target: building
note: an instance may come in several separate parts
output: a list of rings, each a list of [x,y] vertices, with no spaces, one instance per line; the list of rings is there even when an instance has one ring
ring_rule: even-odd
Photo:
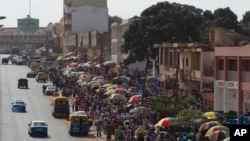
[[[202,108],[208,109],[214,107],[211,105],[205,104],[205,99],[203,99],[203,95],[208,92],[213,94],[213,63],[214,57],[213,48],[209,44],[205,43],[200,43],[192,42],[190,43],[169,43],[155,44],[153,48],[158,48],[159,52],[159,75],[161,82],[161,87],[167,90],[173,89],[172,82],[178,80],[178,84],[181,91],[177,93],[184,95],[191,95],[197,99],[201,99],[196,103],[201,106],[205,106]]]
[[[121,46],[123,45],[124,41],[124,40],[123,36],[128,29],[131,23],[132,21],[133,23],[133,19],[127,19],[125,20],[124,20],[120,23],[112,23],[111,28],[111,60],[115,62],[117,63],[115,64],[119,64],[123,63],[124,59],[126,59],[128,55],[129,54],[123,53],[121,51]],[[142,61],[144,62],[137,62],[129,65],[128,68],[132,70],[136,69],[140,71],[145,71],[146,61]]]
[[[64,42],[64,53],[65,53],[69,52],[68,47],[68,38],[71,34],[86,33],[84,32],[96,31],[100,33],[107,32],[108,32],[108,15],[107,0],[64,0],[64,8],[63,10],[64,14],[64,19],[63,17],[64,23],[64,33],[65,37]]]
[[[120,23],[112,23],[111,28],[111,59],[117,63],[117,64],[122,63],[124,59],[125,59],[127,55],[122,53],[121,50],[121,46],[123,45],[124,41],[123,36],[126,31],[129,27],[129,25],[131,21],[131,19],[126,19],[128,20],[124,20]]]
[[[214,110],[223,112],[227,114],[233,113],[237,115],[241,115],[241,114],[249,112],[250,106],[250,76],[249,78],[250,71],[250,51],[249,38],[232,31],[221,28],[214,28],[211,33],[212,39],[223,39],[218,42],[220,40],[213,40],[217,47],[215,47],[215,62],[214,73],[215,71],[214,78],[215,78],[214,83]]]
[[[47,27],[40,27],[35,31],[22,31],[15,27],[11,28],[3,28],[3,29],[0,33],[0,52],[5,53],[9,53],[9,51],[13,48],[18,48],[23,51],[27,51],[36,49],[42,47],[47,47],[49,44],[49,39],[51,39],[51,36],[49,36],[49,26]]]

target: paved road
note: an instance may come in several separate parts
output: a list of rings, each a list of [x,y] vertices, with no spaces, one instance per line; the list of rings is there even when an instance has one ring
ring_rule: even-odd
[[[36,82],[34,78],[28,78],[29,82],[29,89],[17,89],[17,80],[20,78],[26,78],[26,74],[30,69],[26,66],[21,66],[9,64],[5,65],[0,64],[0,141],[32,141],[37,140],[60,141],[95,141],[97,140],[91,132],[88,137],[71,137],[68,133],[67,127],[69,122],[64,119],[55,119],[51,114],[51,105],[50,107],[51,96],[44,96],[42,93],[42,87],[43,83]],[[47,121],[48,125],[48,134],[49,134],[48,138],[33,138],[28,135],[28,128],[27,124],[34,119]],[[27,104],[27,113],[15,113],[11,111],[11,102],[18,99],[24,100]],[[4,56],[0,55],[0,59]]]

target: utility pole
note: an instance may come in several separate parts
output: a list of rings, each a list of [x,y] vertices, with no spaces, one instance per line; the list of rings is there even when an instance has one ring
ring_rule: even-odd
[[[176,70],[176,74],[173,84],[173,90],[175,101],[174,99],[175,103],[174,101],[175,116],[177,116],[179,111],[179,87],[178,83],[179,79],[178,80],[179,70],[179,63],[180,65],[179,60],[179,56],[180,58],[179,54],[180,53],[178,53]]]
[[[147,91],[146,89],[147,87],[147,75],[148,67],[150,59],[150,52],[149,54],[150,48],[148,48],[146,55],[146,60],[145,73],[144,78],[145,76],[144,80],[145,78],[144,82],[145,81],[144,83],[142,96],[141,105],[145,104],[144,103],[144,98]]]

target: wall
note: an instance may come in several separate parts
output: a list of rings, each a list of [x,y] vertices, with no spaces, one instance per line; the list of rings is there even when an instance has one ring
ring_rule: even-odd
[[[76,33],[93,31],[94,30],[101,33],[106,32],[108,32],[108,9],[106,8],[99,8],[88,6],[82,6],[84,7],[74,8],[72,11],[72,33]]]

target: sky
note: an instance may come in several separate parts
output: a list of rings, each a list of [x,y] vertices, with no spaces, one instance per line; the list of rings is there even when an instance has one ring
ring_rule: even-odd
[[[162,2],[167,1],[171,3],[173,2],[183,4],[191,5],[204,10],[208,10],[213,11],[219,8],[224,8],[229,7],[237,16],[240,21],[242,16],[245,12],[250,11],[250,0],[108,0],[107,4],[110,16],[118,16],[124,19],[130,18],[134,16],[140,16],[141,12],[153,5],[157,4],[158,2]],[[41,27],[47,26],[50,22],[54,23],[59,21],[63,14],[63,0],[0,0],[0,16],[4,16],[7,18],[0,21],[0,25],[4,25],[4,27],[17,27],[17,19],[21,19],[26,17],[30,14],[32,18],[39,19]]]

